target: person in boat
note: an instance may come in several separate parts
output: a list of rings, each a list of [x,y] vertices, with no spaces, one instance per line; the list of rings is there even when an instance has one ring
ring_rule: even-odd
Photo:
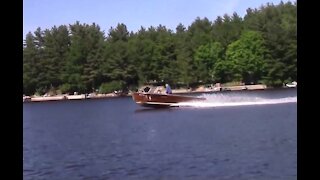
[[[170,84],[165,84],[166,90],[166,94],[172,94],[172,91],[170,86],[168,85]]]

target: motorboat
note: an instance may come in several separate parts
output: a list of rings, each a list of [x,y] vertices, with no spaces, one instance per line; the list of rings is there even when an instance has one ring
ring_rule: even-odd
[[[293,83],[288,83],[287,82],[286,87],[293,88],[297,87],[297,82],[295,81],[291,82]]]
[[[205,98],[193,96],[187,96],[176,94],[168,94],[162,93],[159,87],[155,87],[145,86],[136,92],[132,93],[132,97],[134,101],[138,104],[142,106],[149,107],[153,107],[157,108],[162,107],[171,107],[178,106],[178,103],[188,102],[197,101],[202,101],[206,100]]]

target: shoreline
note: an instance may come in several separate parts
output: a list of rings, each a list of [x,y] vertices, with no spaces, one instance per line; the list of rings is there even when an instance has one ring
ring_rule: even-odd
[[[74,95],[66,95],[46,96],[48,97],[40,96],[24,96],[23,98],[23,102],[41,102],[52,101],[73,100],[79,100],[96,99],[111,98],[122,97],[127,96],[125,97],[131,96],[131,92],[125,95],[118,95],[114,93],[110,93],[108,94],[99,94],[91,95],[93,94],[86,95],[88,94]],[[268,87],[265,85],[241,85],[239,86],[229,86],[221,87],[217,89],[211,88],[200,87],[194,90],[188,89],[172,89],[173,94],[184,94],[203,93],[208,93],[226,91],[233,91],[254,90],[259,90],[272,89],[272,87]],[[282,87],[285,88],[289,88],[287,87]]]

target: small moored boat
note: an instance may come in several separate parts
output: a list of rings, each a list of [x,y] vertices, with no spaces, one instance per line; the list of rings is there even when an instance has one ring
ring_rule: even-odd
[[[288,83],[287,82],[286,87],[293,88],[297,87],[297,82],[295,81],[291,82],[293,83]]]

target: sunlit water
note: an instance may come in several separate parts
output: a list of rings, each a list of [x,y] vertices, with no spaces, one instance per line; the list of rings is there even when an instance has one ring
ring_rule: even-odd
[[[166,109],[156,109],[144,108],[136,105],[130,97],[109,99],[32,103],[23,103],[23,159],[24,179],[139,179],[246,179],[277,179],[286,180],[297,179],[297,96],[296,89],[231,92],[204,94],[197,95],[207,98],[206,102],[182,104],[178,107]]]

